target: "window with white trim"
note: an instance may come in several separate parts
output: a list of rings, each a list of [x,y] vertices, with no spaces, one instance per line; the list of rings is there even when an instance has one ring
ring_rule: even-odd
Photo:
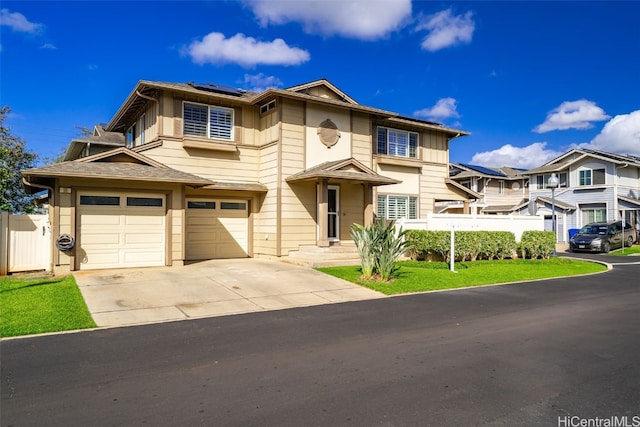
[[[377,150],[378,154],[383,154],[402,157],[417,158],[418,138],[418,134],[417,133],[383,127],[377,127]]]
[[[505,186],[505,184],[503,180],[500,180],[499,183],[499,190],[498,188],[499,194],[504,194]]]
[[[604,168],[599,169],[584,169],[579,171],[579,186],[604,185],[605,183],[605,176],[606,172]]]
[[[417,219],[417,197],[410,196],[378,195],[377,200],[377,217],[383,219],[398,219],[402,218],[407,219]]]
[[[139,145],[141,145],[145,144],[145,140],[146,120],[146,115],[143,114],[140,119],[140,138]]]
[[[233,132],[234,110],[229,108],[189,103],[184,102],[183,111],[183,136],[196,136],[233,141]]]
[[[606,211],[606,205],[592,205],[590,206],[581,206],[582,220],[582,224],[585,225],[594,222],[601,222],[606,221],[607,216]]]
[[[546,174],[542,175],[537,175],[536,179],[537,189],[546,189],[548,185],[549,178],[551,177],[551,174]],[[559,173],[556,174],[559,183],[558,187],[560,188],[567,187],[568,183],[567,178],[567,172]]]

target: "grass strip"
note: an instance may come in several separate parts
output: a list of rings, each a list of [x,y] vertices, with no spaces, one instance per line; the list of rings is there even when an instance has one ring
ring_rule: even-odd
[[[8,337],[60,331],[82,329],[96,327],[73,276],[69,276],[58,278],[48,278],[30,279],[11,276],[0,278],[0,337]]]
[[[393,281],[386,283],[374,281],[364,281],[359,278],[361,273],[359,266],[324,267],[316,269],[325,273],[366,287],[388,295],[459,288],[464,287],[513,282],[593,273],[606,271],[606,267],[597,263],[561,258],[543,259],[534,260],[526,259],[461,262],[455,263],[455,273],[449,270],[449,264],[442,262],[402,261],[397,263],[398,270]]]

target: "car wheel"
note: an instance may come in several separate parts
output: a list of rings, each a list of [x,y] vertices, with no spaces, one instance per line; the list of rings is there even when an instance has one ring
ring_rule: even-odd
[[[634,240],[633,236],[628,236],[627,241],[627,246],[630,247],[633,245],[634,241]]]
[[[604,242],[602,245],[602,252],[605,253],[609,253],[610,251],[610,243],[608,242]]]

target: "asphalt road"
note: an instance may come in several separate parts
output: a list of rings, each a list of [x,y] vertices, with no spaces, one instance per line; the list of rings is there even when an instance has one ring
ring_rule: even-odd
[[[392,298],[161,324],[1,341],[1,426],[298,426],[537,426],[580,425],[558,423],[612,417],[640,427],[640,265],[618,265],[611,272],[585,277],[396,297]]]

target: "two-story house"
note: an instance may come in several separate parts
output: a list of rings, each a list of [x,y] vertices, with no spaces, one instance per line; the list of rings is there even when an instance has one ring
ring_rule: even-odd
[[[71,270],[145,266],[181,265],[190,260],[237,257],[285,257],[302,247],[326,247],[350,243],[349,229],[353,223],[367,224],[378,218],[424,218],[439,203],[454,201],[468,207],[470,191],[448,178],[449,141],[469,133],[437,124],[401,116],[396,113],[361,105],[325,79],[285,89],[271,89],[256,93],[218,85],[139,81],[109,123],[92,137],[75,142],[67,153],[68,161],[23,171],[24,182],[34,191],[49,189],[53,236],[67,235],[76,240],[72,251],[52,248],[55,270]],[[98,153],[91,152],[92,140],[100,145]],[[103,152],[110,143],[123,145]]]
[[[450,163],[450,173],[451,179],[479,194],[480,198],[470,204],[471,213],[478,214],[497,214],[506,215],[514,213],[526,200],[528,196],[528,176],[523,175],[524,170],[509,167],[493,168],[461,163]]]
[[[544,215],[547,220],[546,229],[552,230],[552,208],[555,200],[557,236],[559,242],[566,242],[569,237],[568,229],[575,229],[592,222],[624,219],[638,229],[640,225],[640,158],[635,156],[622,155],[587,149],[574,149],[539,167],[523,173],[530,178],[529,204],[522,207],[522,213]],[[548,185],[549,177],[555,173],[559,180],[559,185],[553,197]]]

